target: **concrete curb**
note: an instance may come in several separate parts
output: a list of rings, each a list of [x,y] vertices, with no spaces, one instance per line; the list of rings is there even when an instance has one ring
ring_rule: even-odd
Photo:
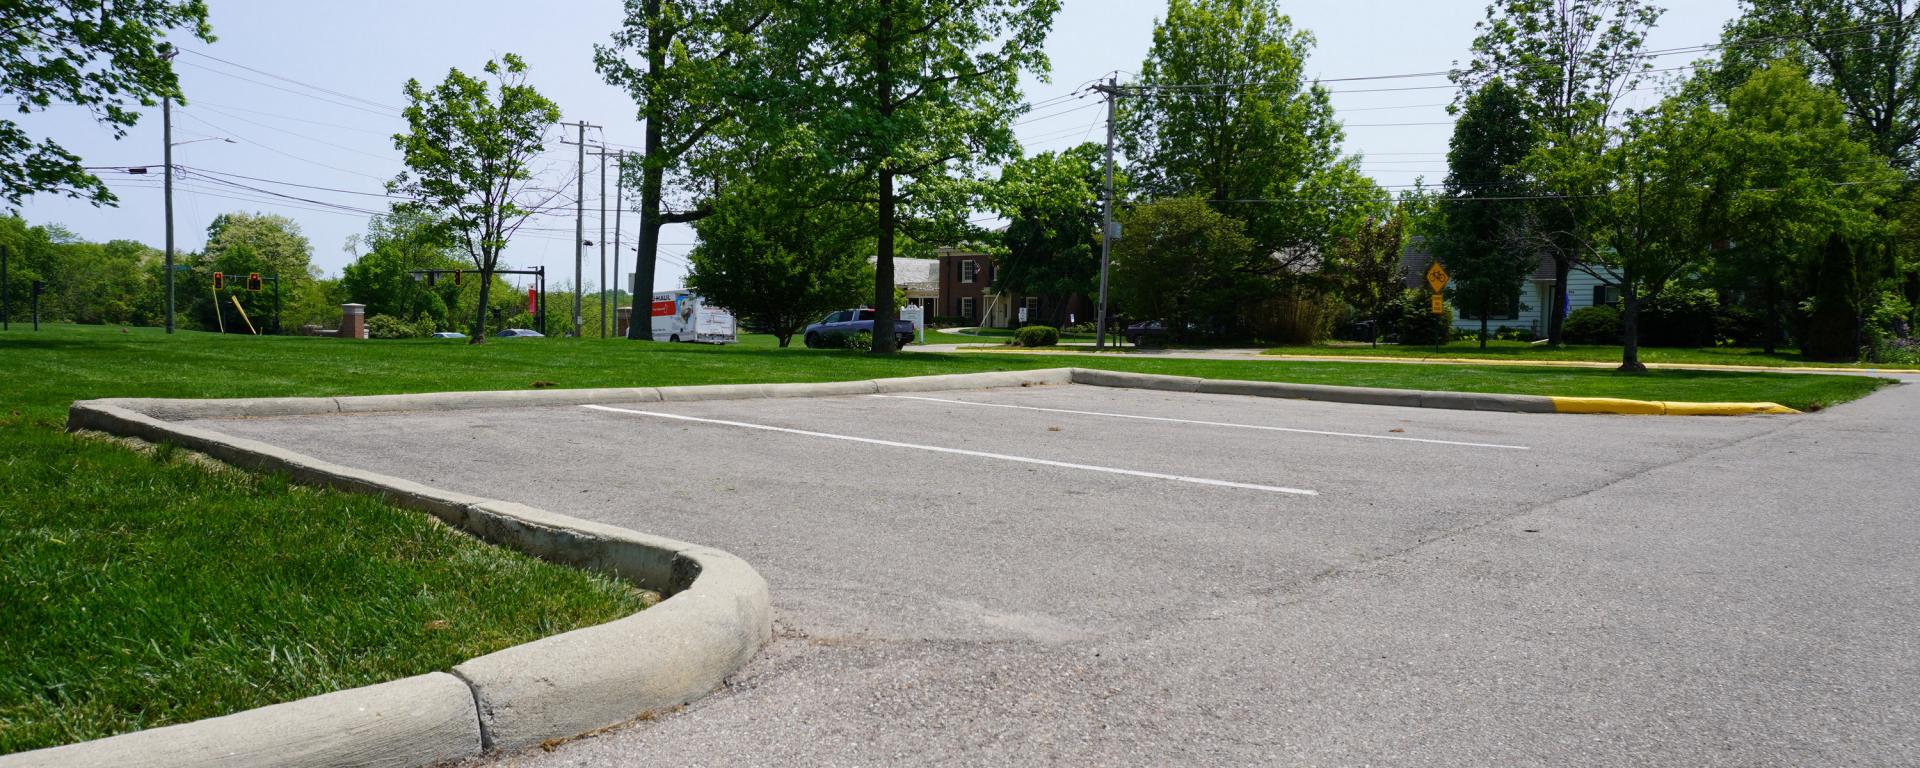
[[[157,418],[140,409],[175,415],[281,415],[364,412],[376,405],[475,407],[460,400],[420,399],[341,405],[329,398],[266,401],[219,401],[216,408],[186,401],[88,401],[73,404],[68,427],[177,444],[244,468],[285,472],[302,483],[379,495],[399,505],[425,511],[484,540],[567,565],[607,571],[669,597],[660,604],[622,619],[557,635],[469,660],[452,670],[316,696],[220,717],[0,757],[0,768],[27,766],[418,766],[475,756],[492,749],[514,750],[599,729],[703,697],[746,663],[772,635],[767,583],[751,566],[729,553],[510,503],[465,495],[319,460],[266,444]]]
[[[1387,406],[1504,412],[1642,415],[1727,415],[1794,414],[1800,412],[1774,403],[1701,403],[1645,401],[1609,398],[1576,398],[1528,395],[1447,392],[1211,379],[1073,368],[1069,378],[1076,384],[1169,391],[1285,398]]]
[[[966,388],[1071,384],[1070,368],[845,382],[446,393],[327,398],[267,398],[214,400],[114,399],[76,402],[69,411],[68,430],[90,430],[179,445],[242,468],[286,474],[305,484],[381,496],[403,507],[424,511],[483,540],[569,566],[608,572],[669,597],[656,606],[619,620],[556,635],[466,661],[452,670],[301,699],[220,717],[0,757],[0,768],[27,766],[418,766],[470,757],[491,750],[516,750],[614,725],[647,713],[691,702],[716,689],[772,636],[768,584],[748,563],[726,552],[517,504],[462,494],[324,461],[260,442],[172,421],[614,403],[837,396]]]

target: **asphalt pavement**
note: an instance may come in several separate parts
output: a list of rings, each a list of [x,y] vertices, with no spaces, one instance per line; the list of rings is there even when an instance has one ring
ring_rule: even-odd
[[[772,584],[776,639],[725,688],[682,711],[541,751],[496,757],[498,765],[1288,764],[1311,765],[1899,765],[1920,762],[1920,469],[1920,387],[1904,385],[1823,413],[1781,417],[1710,418],[1536,415],[1415,409],[1067,386],[834,398],[696,402],[213,421],[205,424],[341,463],[726,549],[750,561]]]

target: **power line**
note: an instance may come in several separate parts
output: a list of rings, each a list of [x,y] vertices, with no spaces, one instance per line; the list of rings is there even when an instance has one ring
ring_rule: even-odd
[[[401,113],[401,108],[340,91],[315,85],[194,50],[184,48],[180,49],[189,54],[224,64],[271,78],[340,98],[358,102],[395,113]]]

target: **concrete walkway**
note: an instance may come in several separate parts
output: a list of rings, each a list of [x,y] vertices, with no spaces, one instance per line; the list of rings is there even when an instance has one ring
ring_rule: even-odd
[[[907,351],[947,353],[996,353],[1074,357],[1224,360],[1247,362],[1316,362],[1383,363],[1418,365],[1484,365],[1563,368],[1610,369],[1619,367],[1616,362],[1494,359],[1440,357],[1424,358],[1360,355],[1267,355],[1264,348],[1176,349],[1144,350],[1127,347],[1108,352],[1073,349],[1092,345],[1066,343],[1055,349],[1026,349],[1004,346],[983,349],[973,345],[952,344],[912,345]],[[1650,369],[1801,374],[1858,375],[1880,376],[1911,381],[1920,381],[1920,371],[1887,370],[1862,366],[1804,367],[1661,363],[1647,363]]]

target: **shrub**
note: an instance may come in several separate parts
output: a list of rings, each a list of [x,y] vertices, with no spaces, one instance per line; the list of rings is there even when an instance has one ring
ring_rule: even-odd
[[[1612,306],[1598,305],[1575,310],[1564,320],[1563,333],[1566,343],[1581,344],[1599,344],[1612,345],[1621,343],[1622,329],[1620,312]]]
[[[366,328],[368,337],[374,339],[396,339],[413,338],[421,335],[413,325],[391,315],[379,314],[366,319]]]
[[[969,326],[974,323],[967,318],[956,316],[937,316],[931,318],[926,321],[926,326],[930,328],[945,328]]]
[[[1451,306],[1445,306],[1441,315],[1433,315],[1430,310],[1430,293],[1424,290],[1412,289],[1403,293],[1400,298],[1387,306],[1381,320],[1383,333],[1387,341],[1395,341],[1404,345],[1429,345],[1443,343],[1452,336],[1453,312]]]
[[[1097,323],[1089,322],[1084,323],[1078,323],[1069,325],[1062,329],[1064,333],[1075,334],[1093,334],[1097,332]]]
[[[1767,333],[1767,320],[1762,312],[1736,305],[1730,305],[1717,308],[1714,317],[1715,340],[1717,345],[1754,346],[1763,346]]]
[[[1344,305],[1319,291],[1296,289],[1255,303],[1246,314],[1247,327],[1256,337],[1271,342],[1285,344],[1310,345],[1330,338],[1337,322],[1348,313]]]
[[[1675,290],[1664,293],[1642,303],[1639,324],[1641,345],[1656,347],[1702,347],[1714,345],[1716,335],[1717,296],[1711,290]]]
[[[872,351],[873,337],[871,333],[866,331],[862,331],[849,335],[841,335],[837,334],[845,348],[858,351]]]
[[[1495,330],[1494,339],[1505,341],[1532,342],[1539,338],[1535,332],[1528,328],[1519,328],[1508,326],[1501,326]]]
[[[1014,339],[1019,346],[1028,347],[1048,347],[1057,345],[1059,340],[1059,330],[1048,326],[1026,326],[1015,331]]]

